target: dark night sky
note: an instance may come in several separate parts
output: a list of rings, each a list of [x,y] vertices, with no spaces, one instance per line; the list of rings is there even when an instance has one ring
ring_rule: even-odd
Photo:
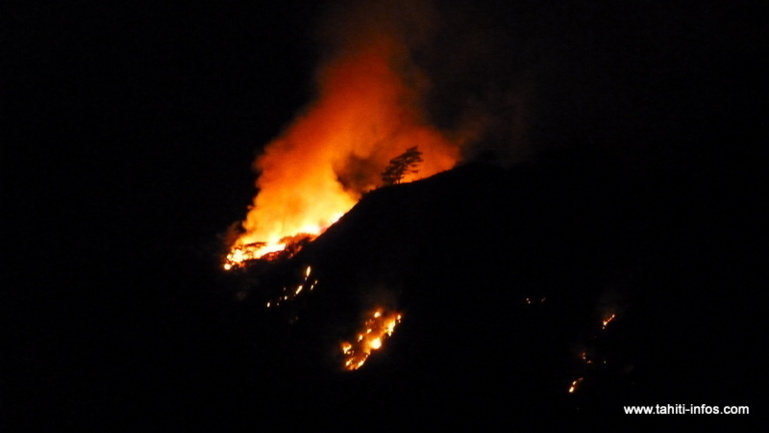
[[[312,75],[321,53],[315,30],[325,6],[293,1],[265,7],[256,2],[169,2],[165,4],[80,1],[45,5],[24,2],[3,6],[2,68],[3,216],[7,268],[1,302],[3,338],[10,340],[0,378],[0,430],[42,426],[62,431],[103,421],[120,423],[119,406],[130,410],[121,416],[139,425],[153,412],[139,410],[138,398],[167,407],[175,386],[194,393],[185,382],[212,372],[200,387],[210,393],[229,393],[239,378],[222,372],[227,361],[246,371],[237,355],[249,336],[228,317],[230,298],[218,290],[217,257],[221,249],[218,236],[241,217],[254,192],[251,160],[312,97]],[[446,21],[433,50],[420,53],[419,60],[436,82],[428,101],[436,123],[450,123],[472,99],[490,114],[511,107],[489,95],[526,93],[525,153],[542,159],[565,148],[582,149],[635,178],[699,193],[698,200],[723,201],[724,214],[706,217],[708,224],[761,227],[757,205],[765,196],[759,174],[766,169],[765,19],[758,13],[757,2],[695,2],[686,6],[651,1],[615,2],[464,2],[442,2],[438,9]],[[766,264],[761,231],[736,238],[753,242],[729,252],[729,260]],[[503,128],[488,136],[483,148],[492,154],[520,154],[506,147],[512,132]],[[455,56],[476,45],[484,48],[469,65]],[[192,407],[208,406],[206,396],[187,397]],[[215,406],[211,412],[222,416],[230,409]]]
[[[145,201],[143,208],[159,208],[152,225],[171,203],[206,221],[237,219],[253,179],[248,164],[257,148],[274,136],[311,97],[311,75],[320,54],[313,35],[322,6],[287,5],[269,8],[245,2],[219,7],[197,4],[98,6],[87,1],[72,5],[20,6],[5,14],[10,23],[3,95],[9,110],[10,151],[21,150],[20,167],[31,167],[42,196],[50,184],[62,186],[56,196],[65,202],[69,193],[80,211],[93,211],[92,202],[81,203],[85,197],[107,201],[104,212],[116,217],[115,209],[128,202]],[[527,80],[534,89],[526,106],[528,142],[535,151],[554,146],[594,144],[620,154],[631,165],[653,164],[651,170],[678,170],[664,165],[707,166],[726,162],[744,164],[742,145],[764,129],[760,114],[766,103],[757,98],[762,29],[749,4],[674,6],[635,1],[627,5],[525,2],[487,2],[474,8],[463,2],[448,2],[441,7],[447,26],[433,53],[425,53],[423,63],[434,77],[436,90],[429,98],[450,112],[435,110],[436,122],[445,121],[470,98],[486,98],[479,80],[502,93],[522,91],[510,82]],[[479,39],[489,52],[468,67],[449,59],[461,39]],[[51,218],[42,198],[25,200],[31,214],[45,215],[41,229],[68,218]],[[506,109],[489,102],[489,109]],[[506,136],[491,138],[506,143]]]

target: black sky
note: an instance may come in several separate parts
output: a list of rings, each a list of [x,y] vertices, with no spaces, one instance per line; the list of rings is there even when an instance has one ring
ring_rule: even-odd
[[[6,15],[8,56],[4,76],[10,151],[21,150],[20,167],[29,167],[44,194],[49,181],[62,186],[58,198],[90,196],[109,202],[106,213],[120,219],[116,208],[137,200],[148,208],[174,205],[204,219],[233,218],[235,209],[242,206],[253,178],[248,164],[256,150],[279,132],[312,97],[312,73],[320,58],[320,42],[313,36],[325,7],[288,4],[268,8],[244,2],[218,7],[203,4],[173,3],[163,6],[133,4],[100,6],[85,1],[67,5],[11,7]],[[505,2],[446,2],[437,6],[441,20],[435,40],[414,54],[434,82],[426,103],[435,122],[450,128],[470,109],[495,119],[481,148],[490,147],[492,153],[507,157],[504,147],[521,147],[523,156],[553,147],[594,146],[619,155],[617,159],[644,170],[712,169],[726,160],[741,172],[750,155],[743,150],[764,127],[760,113],[766,104],[754,95],[760,91],[762,27],[749,1],[730,4],[704,3],[688,6],[633,2],[621,6],[601,3],[523,1],[509,5]],[[39,198],[26,203],[49,223],[57,224]],[[80,211],[92,209],[91,203],[81,203]]]

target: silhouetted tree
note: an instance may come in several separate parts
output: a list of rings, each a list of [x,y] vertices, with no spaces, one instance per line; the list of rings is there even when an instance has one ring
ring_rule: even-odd
[[[419,171],[417,167],[423,160],[421,154],[416,145],[415,147],[410,148],[400,155],[390,160],[389,164],[381,175],[383,184],[387,185],[399,184],[406,174],[415,174]]]

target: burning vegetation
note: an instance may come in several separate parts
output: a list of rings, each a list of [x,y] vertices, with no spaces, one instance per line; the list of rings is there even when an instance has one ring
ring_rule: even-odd
[[[583,377],[580,377],[572,382],[568,390],[568,394],[569,392],[570,394],[575,392],[584,379]]]
[[[402,320],[402,313],[387,311],[380,307],[371,312],[368,316],[353,342],[345,341],[341,343],[341,349],[344,361],[343,368],[349,371],[357,370],[364,364],[373,351],[380,349],[388,337],[392,335],[396,326]]]
[[[610,323],[616,318],[616,314],[612,313],[602,320],[602,329],[605,330],[609,323]]]
[[[591,372],[600,367],[605,367],[608,362],[606,358],[601,359],[596,359],[592,350],[582,349],[579,353],[579,359],[581,364],[581,368],[583,376],[573,381],[568,389],[568,393],[572,394],[577,390],[579,386]],[[601,321],[600,333],[595,336],[592,343],[594,344],[599,340],[609,324],[613,322],[617,317],[617,313],[607,313]]]
[[[254,242],[249,244],[237,245],[233,246],[227,255],[224,261],[223,268],[226,270],[242,267],[249,261],[260,259],[271,261],[291,258],[297,253],[307,244],[316,238],[318,234],[301,233],[293,236],[287,236],[281,239],[278,245],[269,245],[265,242]]]
[[[302,275],[303,275],[301,282],[292,287],[287,285],[282,287],[280,291],[266,301],[266,308],[278,307],[283,303],[295,300],[301,293],[305,293],[313,291],[318,284],[318,279],[311,279],[312,267],[307,265]]]
[[[304,109],[283,133],[267,145],[253,164],[259,175],[255,185],[259,191],[223,264],[225,270],[241,267],[249,260],[282,258],[281,252],[301,246],[295,239],[312,240],[352,208],[364,193],[383,184],[404,183],[418,179],[414,164],[419,163],[419,177],[426,177],[453,167],[459,158],[459,145],[428,123],[423,100],[430,83],[421,69],[413,62],[408,29],[419,28],[397,20],[363,19],[348,15],[328,30],[332,45],[329,56],[316,73],[317,99]],[[371,16],[371,11],[362,10],[344,13]],[[413,20],[410,15],[399,19]],[[354,34],[354,38],[344,36]]]

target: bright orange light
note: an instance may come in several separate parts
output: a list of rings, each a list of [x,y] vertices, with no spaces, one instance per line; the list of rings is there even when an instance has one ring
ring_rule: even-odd
[[[308,106],[279,137],[267,145],[253,165],[259,174],[256,184],[259,191],[242,225],[243,232],[233,244],[223,267],[229,270],[243,265],[245,261],[257,259],[287,249],[285,238],[301,233],[317,236],[352,208],[363,193],[377,187],[381,181],[380,175],[391,159],[413,146],[418,146],[423,158],[418,174],[407,173],[401,182],[408,182],[452,168],[459,159],[459,147],[427,123],[422,104],[422,90],[412,75],[419,69],[412,64],[398,35],[371,33],[357,37],[350,47],[322,67],[318,73],[318,100]],[[408,78],[403,73],[410,70]]]
[[[301,280],[297,281],[295,286],[291,286],[287,285],[282,287],[282,290],[272,296],[266,303],[267,308],[280,306],[282,302],[293,301],[303,293],[307,293],[315,288],[319,281],[315,279],[311,279],[311,267],[307,266],[297,277]]]
[[[377,337],[372,340],[371,339],[370,346],[372,349],[377,349],[381,348],[382,344],[382,342],[381,337]]]
[[[568,391],[570,393],[574,393],[576,390],[578,385],[582,382],[584,378],[581,377],[573,381]]]
[[[358,334],[355,342],[342,342],[341,347],[344,358],[344,368],[347,370],[355,370],[361,367],[373,351],[382,348],[385,339],[393,333],[396,325],[401,321],[402,315],[398,313],[389,313],[378,307],[376,310],[370,313],[368,319],[365,320],[362,328],[364,331]]]
[[[343,343],[342,344],[342,350],[344,354],[347,354],[352,348],[352,344],[345,342]]]
[[[615,319],[616,315],[612,313],[611,315],[606,318],[602,321],[602,329],[606,329],[607,325]]]

